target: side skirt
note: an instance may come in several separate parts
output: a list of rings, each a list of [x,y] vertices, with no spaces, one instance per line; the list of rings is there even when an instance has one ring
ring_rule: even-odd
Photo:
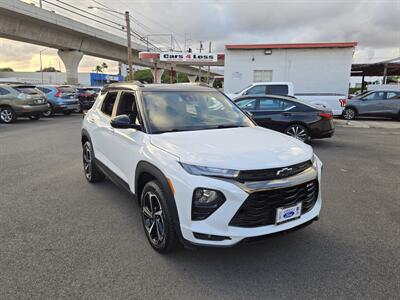
[[[100,169],[100,171],[104,173],[114,184],[121,187],[131,194],[134,195],[131,191],[128,183],[121,178],[105,165],[102,162],[95,158],[95,163],[96,167]]]

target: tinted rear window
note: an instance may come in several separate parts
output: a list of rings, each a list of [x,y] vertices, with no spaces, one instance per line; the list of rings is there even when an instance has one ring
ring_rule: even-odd
[[[37,94],[39,91],[33,86],[17,86],[19,87],[14,87],[14,89],[21,93],[26,94]]]
[[[287,95],[288,93],[288,86],[286,85],[271,85],[270,87],[269,85],[270,93],[270,94],[279,95]]]

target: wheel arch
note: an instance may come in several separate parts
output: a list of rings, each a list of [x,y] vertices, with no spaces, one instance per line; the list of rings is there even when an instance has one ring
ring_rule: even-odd
[[[173,225],[178,236],[181,242],[186,243],[181,233],[179,217],[175,200],[174,192],[172,191],[168,182],[167,176],[157,167],[150,163],[146,161],[140,161],[137,165],[135,173],[135,185],[134,187],[135,191],[135,195],[139,204],[140,204],[141,194],[146,183],[152,180],[155,180],[159,182],[163,191],[166,193],[167,202],[170,210],[172,214],[174,224]]]
[[[348,107],[347,105],[343,111],[343,113],[345,109],[350,108],[354,110],[356,114],[356,117],[359,113],[357,107],[356,107],[353,105],[348,105]]]

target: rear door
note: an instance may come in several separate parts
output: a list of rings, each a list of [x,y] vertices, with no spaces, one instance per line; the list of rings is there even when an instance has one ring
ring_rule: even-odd
[[[287,118],[290,114],[287,110],[295,105],[289,101],[284,100],[284,99],[264,97],[258,97],[258,104],[256,110],[254,114],[254,119],[258,125],[264,127],[279,131],[283,131],[285,127],[286,129]]]
[[[103,100],[97,106],[95,112],[90,114],[87,118],[88,123],[94,123],[92,134],[92,139],[95,155],[95,157],[115,173],[121,176],[119,173],[118,168],[110,158],[116,150],[114,145],[111,142],[112,138],[115,133],[110,123],[112,118],[115,114],[116,110],[116,105],[117,98],[119,93],[115,91],[110,91],[103,96]]]

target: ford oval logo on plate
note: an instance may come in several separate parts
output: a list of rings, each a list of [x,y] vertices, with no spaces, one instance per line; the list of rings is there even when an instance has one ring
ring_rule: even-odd
[[[287,219],[293,216],[295,213],[294,211],[288,211],[290,212],[286,212],[283,216],[283,218]]]
[[[290,207],[282,207],[277,209],[276,214],[276,224],[278,224],[291,220],[299,218],[301,216],[302,204],[301,202],[300,202],[295,205]]]

